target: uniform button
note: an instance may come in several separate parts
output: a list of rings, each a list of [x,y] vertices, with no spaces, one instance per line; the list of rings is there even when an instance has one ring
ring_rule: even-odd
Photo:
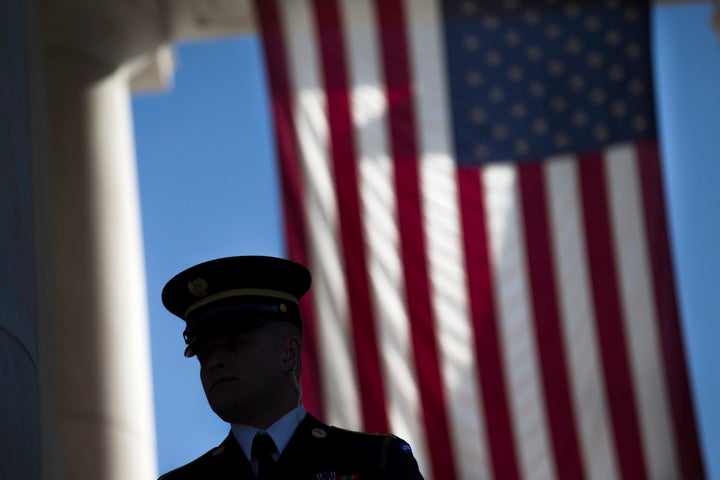
[[[211,455],[214,456],[215,456],[219,455],[225,451],[225,447],[224,446],[220,446],[213,451]]]
[[[317,438],[325,438],[327,435],[326,431],[320,428],[314,428],[311,432],[312,435]]]

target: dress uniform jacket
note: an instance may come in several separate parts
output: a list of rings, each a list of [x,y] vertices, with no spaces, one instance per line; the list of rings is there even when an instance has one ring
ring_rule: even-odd
[[[298,427],[277,461],[277,478],[284,480],[359,480],[366,479],[411,480],[422,479],[417,463],[408,444],[396,436],[360,433],[329,426],[307,414]],[[222,444],[188,464],[163,475],[159,480],[252,480],[256,478],[248,460],[231,432]]]

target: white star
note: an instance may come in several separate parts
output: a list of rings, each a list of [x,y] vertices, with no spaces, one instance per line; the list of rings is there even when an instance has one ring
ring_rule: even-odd
[[[600,125],[596,125],[593,129],[593,135],[597,141],[603,141],[607,139],[609,135],[609,132],[608,127],[602,124],[598,124]]]
[[[613,46],[617,46],[622,40],[622,36],[620,32],[614,29],[612,29],[605,32],[605,41],[608,45]]]
[[[507,138],[508,134],[508,130],[506,126],[502,124],[495,124],[492,129],[492,133],[493,137],[497,140],[503,140]]]
[[[585,86],[585,80],[583,76],[579,74],[572,74],[569,78],[568,82],[571,89],[575,91],[582,90]]]
[[[536,134],[543,135],[547,133],[549,129],[549,126],[547,122],[544,118],[536,118],[532,123],[531,128]]]
[[[540,20],[540,16],[536,10],[532,9],[527,9],[524,14],[523,17],[526,23],[532,25],[537,24]]]
[[[545,85],[540,82],[536,81],[531,83],[529,89],[532,96],[538,98],[536,97],[541,97],[545,95],[546,91]]]
[[[596,32],[600,30],[601,28],[601,23],[599,19],[597,17],[593,16],[588,16],[585,20],[584,25],[585,29],[591,32]]]
[[[504,38],[506,44],[511,46],[515,46],[521,43],[521,37],[519,33],[514,30],[510,30],[505,33]]]
[[[465,1],[460,5],[460,10],[463,15],[469,16],[473,15],[477,13],[478,8],[477,4],[473,1]]]
[[[475,71],[471,71],[467,73],[466,77],[466,81],[468,85],[472,87],[476,87],[480,86],[483,82],[483,76],[479,73]]]
[[[489,99],[494,103],[501,103],[505,98],[505,94],[504,90],[499,87],[492,87],[489,93]]]
[[[565,14],[570,18],[577,18],[580,14],[581,10],[579,6],[572,2],[568,2],[570,3],[567,3],[564,10],[565,10]]]
[[[473,154],[476,158],[481,159],[486,159],[489,155],[489,150],[487,146],[483,144],[479,144],[475,146],[473,150]]]
[[[516,65],[512,65],[507,71],[507,78],[514,82],[518,82],[522,80],[524,77],[524,73],[521,67],[520,67]]]
[[[496,16],[492,15],[487,15],[482,18],[482,23],[486,30],[496,30],[499,26],[500,23],[498,18]]]
[[[473,123],[483,123],[485,122],[487,118],[487,114],[486,113],[482,108],[477,107],[470,110],[470,118]]]
[[[614,64],[609,67],[608,76],[612,81],[617,82],[624,80],[625,76],[625,71],[619,64]]]
[[[586,60],[587,64],[592,68],[597,69],[601,67],[604,63],[604,59],[603,55],[596,51],[588,53]]]
[[[569,145],[569,141],[568,137],[565,133],[561,132],[558,132],[558,133],[554,135],[553,141],[554,145],[558,148],[565,148]]]
[[[648,123],[647,119],[643,116],[642,115],[638,115],[633,118],[632,123],[634,129],[638,132],[644,132],[648,127]]]
[[[562,34],[562,30],[561,29],[558,25],[554,24],[547,24],[544,29],[545,36],[548,38],[553,39],[559,38]]]
[[[528,143],[526,141],[522,140],[517,140],[514,144],[514,150],[517,155],[524,155],[528,153],[529,149]]]
[[[485,59],[487,65],[492,67],[496,67],[502,63],[502,55],[498,52],[494,50],[486,52]]]
[[[610,109],[613,115],[618,118],[624,117],[627,113],[627,109],[626,104],[620,100],[616,100],[611,104]]]
[[[629,58],[634,59],[638,59],[642,54],[642,47],[635,43],[629,43],[626,47],[626,54]]]
[[[586,126],[588,122],[588,115],[585,111],[579,110],[573,113],[572,117],[572,121],[575,126],[579,128]]]
[[[480,46],[480,41],[478,37],[474,35],[467,35],[463,40],[463,45],[466,50],[471,51],[477,50]]]
[[[577,54],[581,52],[583,47],[582,43],[578,38],[572,37],[567,39],[565,43],[565,49],[568,53],[573,54]]]
[[[646,90],[645,85],[643,81],[639,79],[632,79],[629,84],[629,90],[633,95],[640,96],[644,94]]]
[[[558,76],[563,74],[565,69],[564,64],[558,59],[551,59],[547,64],[547,70],[550,75],[554,76]]]
[[[527,113],[527,109],[525,105],[523,103],[515,102],[511,107],[511,115],[515,118],[519,118],[517,119],[523,118],[525,117]]]
[[[599,87],[595,87],[590,93],[590,98],[592,102],[598,105],[605,103],[607,96],[604,90]]]
[[[625,11],[625,12],[624,16],[627,22],[633,23],[639,20],[640,16],[638,11],[636,9],[632,7],[628,7]]]
[[[528,59],[532,61],[536,61],[541,59],[543,55],[543,52],[541,48],[537,45],[529,45],[526,50],[526,55]]]
[[[550,103],[552,110],[558,113],[564,112],[567,108],[567,102],[561,95],[556,95],[551,98]]]

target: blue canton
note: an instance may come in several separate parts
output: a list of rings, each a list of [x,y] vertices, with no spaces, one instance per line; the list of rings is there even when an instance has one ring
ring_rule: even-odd
[[[573,2],[556,0],[532,1],[508,0],[493,2],[444,0],[445,35],[455,147],[458,163],[469,166],[492,161],[531,161],[558,154],[597,151],[610,144],[637,139],[652,139],[656,136],[650,56],[650,34],[647,2],[614,0]]]

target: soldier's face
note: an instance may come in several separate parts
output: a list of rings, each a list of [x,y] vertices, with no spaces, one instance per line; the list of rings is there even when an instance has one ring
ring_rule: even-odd
[[[282,341],[273,331],[272,322],[269,322],[250,332],[223,336],[210,340],[199,348],[197,355],[200,365],[201,381],[210,406],[225,422],[255,425],[259,419],[272,413],[278,393],[284,382]]]

